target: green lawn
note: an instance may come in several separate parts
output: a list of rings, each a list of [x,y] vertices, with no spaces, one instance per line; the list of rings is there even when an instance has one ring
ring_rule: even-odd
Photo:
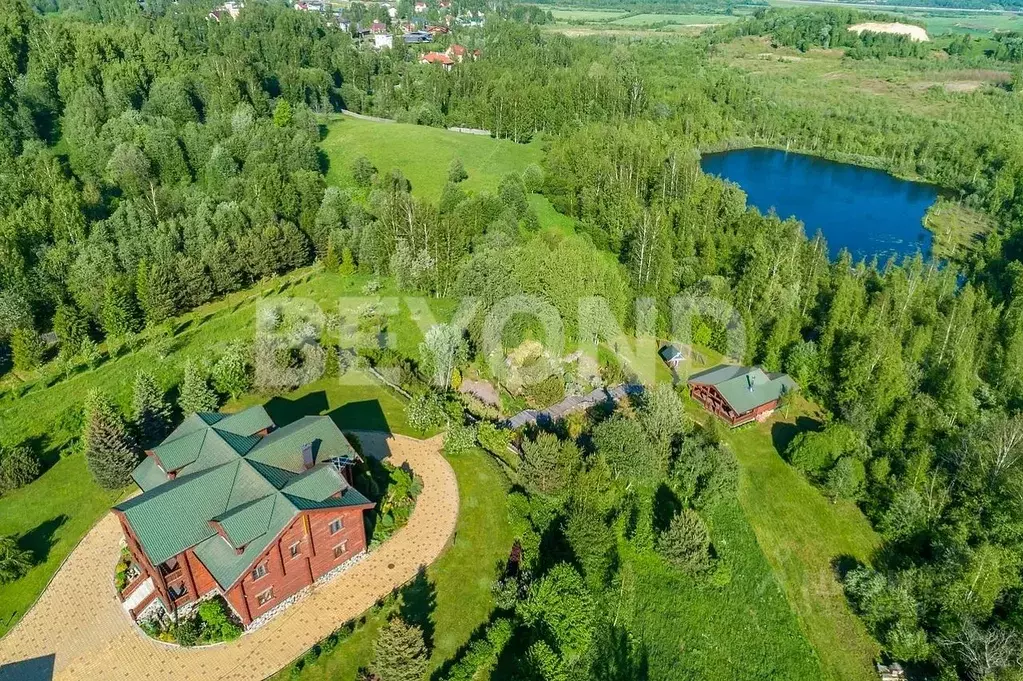
[[[531,163],[541,163],[542,151],[539,141],[523,144],[477,135],[453,132],[438,128],[395,123],[381,123],[342,117],[329,122],[327,135],[321,146],[331,159],[326,181],[331,184],[352,185],[351,164],[359,155],[365,155],[381,173],[398,167],[410,181],[415,195],[433,200],[438,199],[446,181],[449,164],[456,157],[461,159],[469,177],[462,184],[463,189],[475,191],[487,190],[494,191],[504,175],[513,172],[520,172]]]
[[[634,579],[634,612],[631,630],[648,652],[650,679],[698,679],[702,681],[757,681],[764,679],[800,681],[821,678],[821,664],[791,608],[738,502],[734,499],[721,502],[705,515],[715,548],[731,577],[722,587],[694,579],[666,565],[660,557],[652,553],[631,559],[629,569]]]
[[[729,441],[740,462],[740,502],[758,540],[806,634],[820,657],[826,679],[876,681],[872,663],[879,650],[859,619],[850,609],[835,575],[834,562],[848,556],[868,563],[881,541],[858,508],[851,502],[831,503],[797,471],[783,461],[778,452],[799,429],[811,425],[806,415],[790,419],[772,419],[769,423],[750,426],[731,432]]]
[[[117,500],[119,493],[105,491],[93,482],[81,453],[60,460],[37,481],[26,487],[0,498],[0,535],[18,535],[21,546],[33,551],[35,564],[24,577],[14,582],[0,586],[0,636],[6,633],[28,610],[66,557],[90,528]],[[112,580],[112,575],[98,577]]]
[[[489,456],[477,450],[470,454],[449,459],[458,479],[460,511],[453,544],[427,571],[425,580],[415,582],[412,590],[403,594],[397,608],[406,618],[422,625],[433,641],[431,668],[436,669],[451,659],[468,640],[475,629],[487,621],[493,607],[491,586],[497,575],[497,563],[508,556],[513,538],[507,515],[508,480]],[[289,668],[272,677],[278,681],[295,678],[305,681],[355,681],[359,668],[370,663],[377,631],[389,613],[382,610],[369,614],[351,636],[331,651],[306,664],[295,676]]]

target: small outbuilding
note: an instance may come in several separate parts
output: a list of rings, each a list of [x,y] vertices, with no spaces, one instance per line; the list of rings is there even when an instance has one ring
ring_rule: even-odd
[[[691,396],[702,404],[709,411],[725,420],[733,427],[754,421],[765,421],[774,411],[785,394],[798,389],[797,385],[786,373],[769,374],[759,367],[747,367],[732,365],[720,365],[711,369],[695,374],[688,379]]]
[[[672,344],[666,344],[657,352],[666,365],[674,371],[678,366],[685,361],[686,357],[678,347]]]

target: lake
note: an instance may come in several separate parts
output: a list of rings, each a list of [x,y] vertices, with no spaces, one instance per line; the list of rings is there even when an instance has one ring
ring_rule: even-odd
[[[833,260],[843,247],[849,250],[855,260],[877,256],[882,263],[891,255],[914,255],[919,249],[926,257],[930,253],[932,234],[922,226],[923,217],[938,195],[937,188],[931,185],[902,180],[882,171],[774,149],[752,148],[704,155],[701,161],[703,171],[726,179],[739,185],[747,195],[748,204],[766,214],[772,207],[782,219],[792,216],[804,223],[807,236],[811,237],[820,229],[826,240]]]

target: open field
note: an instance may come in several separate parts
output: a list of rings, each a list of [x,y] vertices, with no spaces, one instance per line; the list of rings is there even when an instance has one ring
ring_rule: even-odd
[[[520,172],[531,163],[539,163],[543,155],[538,140],[525,145],[506,140],[497,140],[489,137],[448,131],[444,129],[395,123],[381,123],[344,117],[335,119],[329,124],[327,136],[321,146],[331,159],[327,176],[328,184],[352,185],[350,170],[352,161],[362,154],[369,158],[381,173],[399,167],[411,183],[414,195],[437,200],[447,180],[448,167],[453,159],[460,158],[469,176],[462,184],[463,189],[479,191],[485,189],[494,191],[504,175],[511,172]]]
[[[737,21],[739,17],[721,14],[675,14],[645,13],[629,16],[609,22],[614,25],[630,26],[631,27],[660,25],[662,24],[682,26],[700,26],[729,23]]]
[[[470,454],[449,459],[458,479],[460,511],[454,542],[444,555],[427,570],[425,585],[416,584],[402,596],[398,609],[407,619],[422,624],[433,640],[430,669],[437,669],[452,658],[468,640],[475,629],[486,622],[493,608],[491,585],[497,575],[497,562],[508,555],[513,538],[507,515],[507,492],[509,483],[492,459],[482,451],[476,450]],[[272,678],[276,680],[295,679],[302,681],[355,681],[359,668],[368,664],[373,658],[373,641],[389,612],[382,610],[368,616],[352,635],[329,653],[324,653],[294,674],[287,668]]]
[[[595,9],[571,8],[563,9],[552,9],[551,12],[555,20],[561,22],[598,22],[611,21],[627,15],[627,11]]]
[[[846,2],[836,2],[828,0],[768,0],[770,5],[780,7],[837,6],[853,8],[874,13],[890,14],[894,17],[906,17],[924,24],[927,31],[932,37],[948,33],[990,34],[995,31],[1010,31],[1023,29],[1023,15],[1017,12],[982,9],[971,9],[944,7],[920,7],[908,2],[904,5],[881,5],[868,3]]]
[[[848,500],[835,503],[828,500],[797,471],[784,462],[779,453],[799,430],[815,426],[813,410],[799,399],[791,418],[776,417],[767,423],[749,426],[730,432],[728,440],[740,463],[739,499],[746,517],[756,533],[757,539],[801,624],[802,629],[818,653],[826,679],[873,681],[876,677],[872,664],[880,649],[860,620],[850,609],[836,575],[836,562],[850,558],[869,563],[881,541],[856,505]]]

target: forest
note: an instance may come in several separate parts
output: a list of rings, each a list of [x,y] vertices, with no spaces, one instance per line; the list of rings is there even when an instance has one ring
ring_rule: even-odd
[[[663,308],[679,292],[717,297],[739,312],[748,342],[742,361],[789,373],[828,416],[785,448],[785,460],[830,498],[856,502],[884,542],[872,562],[836,566],[848,601],[889,660],[901,661],[922,679],[1019,679],[1023,642],[1023,108],[1019,77],[979,92],[933,95],[933,108],[914,108],[879,98],[836,102],[749,76],[721,60],[722,48],[734,40],[762,39],[803,51],[843,47],[846,60],[926,69],[940,50],[941,68],[1001,68],[1019,61],[1018,36],[998,36],[1004,50],[945,49],[838,29],[869,16],[842,9],[768,10],[696,38],[635,40],[596,37],[577,40],[499,17],[457,39],[483,56],[446,72],[418,63],[412,45],[373,52],[317,14],[253,1],[235,21],[211,22],[201,2],[139,10],[134,3],[13,2],[0,7],[0,332],[5,387],[52,366],[54,381],[94,362],[99,346],[125,345],[176,315],[272,277],[317,262],[330,272],[385,277],[398,291],[446,299],[473,294],[487,308],[508,295],[537,294],[571,319],[580,297],[603,295],[619,325],[634,331],[633,298],[650,295]],[[517,541],[496,592],[502,617],[491,623],[514,668],[537,679],[672,678],[667,648],[643,649],[638,595],[624,601],[633,567],[658,556],[697,589],[729,587],[728,552],[711,531],[734,513],[736,465],[719,429],[692,423],[677,392],[660,388],[643,401],[568,427],[527,435],[510,504]],[[922,253],[903,262],[854,262],[847,253],[830,262],[822,236],[806,234],[800,223],[748,209],[742,190],[699,172],[700,152],[746,143],[853,157],[896,174],[933,182],[960,204],[987,214],[997,227],[958,259],[940,264]],[[504,176],[492,191],[466,192],[460,165],[435,168],[447,181],[439,198],[418,196],[400,168],[376,168],[366,157],[328,158],[320,146],[326,117],[343,109],[421,125],[479,127],[513,143],[543,142],[543,162]],[[376,352],[368,360],[401,364],[429,426],[446,422],[440,396],[426,390],[438,367]],[[456,416],[449,434],[501,452],[507,441]],[[536,208],[541,200],[580,226],[578,237],[553,236]],[[698,318],[691,335],[712,350],[725,351],[725,329],[714,319]],[[467,361],[482,361],[479,327],[452,344]],[[4,462],[24,455],[23,444],[0,432]],[[340,163],[355,182],[351,188],[327,184]],[[511,348],[536,330],[524,322],[506,340]],[[660,336],[669,333],[672,320],[662,313],[655,322]],[[808,655],[792,643],[791,660]],[[811,663],[792,674],[815,674]]]

